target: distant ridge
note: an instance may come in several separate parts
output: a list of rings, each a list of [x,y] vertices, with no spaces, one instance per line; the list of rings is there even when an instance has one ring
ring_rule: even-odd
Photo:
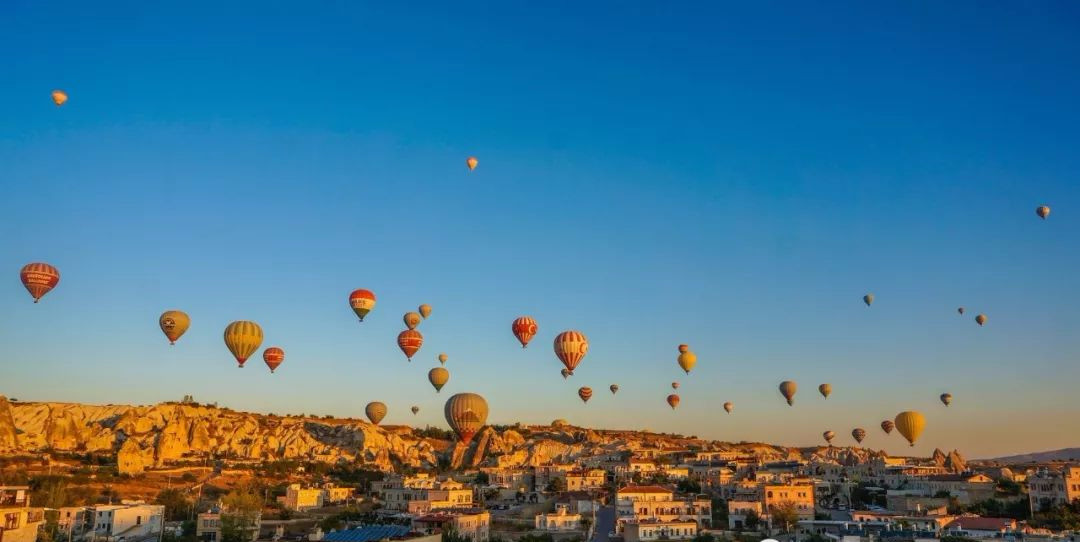
[[[1074,447],[1050,451],[1038,452],[995,458],[988,461],[992,461],[1006,463],[1040,463],[1056,461],[1080,461],[1080,447]]]

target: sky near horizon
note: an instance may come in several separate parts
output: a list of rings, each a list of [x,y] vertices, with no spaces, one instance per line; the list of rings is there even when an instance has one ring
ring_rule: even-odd
[[[108,3],[13,1],[0,6],[0,268],[0,392],[24,400],[148,404],[186,395],[243,410],[359,416],[370,399],[390,405],[386,423],[444,426],[441,404],[453,393],[472,390],[488,398],[493,423],[568,421],[597,427],[644,428],[722,439],[811,446],[829,428],[845,446],[857,425],[869,431],[865,446],[901,453],[957,448],[971,458],[1080,446],[1080,337],[1073,312],[1080,303],[1080,220],[1080,5],[1068,2],[694,3],[320,3],[260,2]],[[255,320],[288,357],[275,375],[256,356],[240,371],[222,343],[222,328],[235,319]],[[574,376],[564,382],[550,343],[566,328],[585,332],[592,347]],[[60,285],[36,306],[18,281],[18,269],[30,261],[52,262],[63,274]],[[395,343],[403,312],[431,303],[421,352],[408,364]],[[906,408],[924,412],[928,427],[915,449],[877,426]],[[160,312],[176,307],[192,315],[191,330],[172,348],[156,326]],[[361,286],[375,291],[379,303],[362,325],[349,310],[347,295]],[[510,333],[510,321],[525,313],[538,319],[540,333],[524,351]],[[449,354],[450,382],[438,395],[425,380],[440,351]],[[690,376],[676,366],[677,344],[689,343],[700,359]],[[681,381],[682,405],[674,412],[664,402],[671,381]],[[793,408],[776,391],[785,378],[800,384]],[[48,96],[55,87],[69,92],[69,103],[57,109]],[[582,385],[595,389],[588,405],[576,399]],[[835,387],[828,401],[815,392],[822,381]],[[1043,203],[1054,209],[1046,222],[1033,213]],[[937,401],[943,391],[956,397],[948,409]],[[472,154],[480,160],[473,173],[463,163]]]

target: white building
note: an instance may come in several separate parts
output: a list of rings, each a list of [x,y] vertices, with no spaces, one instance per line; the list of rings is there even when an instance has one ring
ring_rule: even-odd
[[[568,506],[564,505],[556,505],[556,512],[537,514],[534,519],[536,530],[552,532],[571,531],[575,531],[582,530],[582,516],[577,513],[571,513]]]
[[[142,539],[161,534],[163,528],[164,506],[160,505],[152,505],[139,502],[133,502],[117,505],[97,505],[89,508],[93,524],[92,529],[93,537],[119,542]]]
[[[680,521],[643,520],[629,522],[624,525],[623,535],[625,542],[638,542],[658,540],[684,540],[694,538],[698,533],[698,524],[694,521]]]

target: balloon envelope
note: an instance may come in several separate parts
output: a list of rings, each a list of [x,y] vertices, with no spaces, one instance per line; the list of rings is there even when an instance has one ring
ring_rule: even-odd
[[[723,405],[724,410],[728,413],[732,412],[734,406],[732,402],[725,402]]]
[[[406,312],[403,317],[403,321],[409,330],[414,330],[420,323],[422,318],[420,314],[415,312]]]
[[[375,294],[369,290],[363,289],[356,289],[349,295],[349,302],[351,307],[362,323],[365,316],[373,309],[376,303]]]
[[[249,357],[260,347],[263,339],[263,331],[257,323],[250,321],[236,321],[229,324],[224,331],[224,341],[229,351],[233,354],[241,368]]]
[[[449,371],[442,367],[435,367],[429,371],[428,375],[429,381],[438,393],[442,388],[448,382],[450,375]]]
[[[925,427],[925,419],[922,414],[916,411],[905,411],[898,414],[894,419],[894,426],[900,433],[907,440],[912,447],[916,442]]]
[[[365,408],[365,413],[367,417],[374,425],[378,425],[380,423],[387,413],[387,408],[385,404],[381,402],[375,401],[367,404]]]
[[[1037,214],[1040,218],[1045,219],[1049,216],[1051,210],[1049,206],[1039,206],[1036,211]]]
[[[582,401],[587,403],[592,396],[592,391],[590,387],[581,387],[578,391],[578,395]]]
[[[163,313],[159,318],[159,326],[172,345],[188,330],[190,323],[190,319],[186,313],[176,310],[171,310]]]
[[[831,393],[832,389],[831,384],[825,383],[818,386],[819,393],[826,399]]]
[[[488,414],[488,406],[486,400],[478,394],[472,393],[459,393],[449,398],[444,407],[444,415],[451,428],[463,443],[468,443],[476,433],[485,425]]]
[[[59,271],[51,265],[43,262],[35,262],[25,265],[20,272],[20,278],[23,285],[31,295],[36,303],[59,283],[60,277]]]
[[[419,411],[420,410],[418,406],[412,406],[411,409],[411,411],[415,416]]]
[[[872,304],[874,300],[874,295],[872,294],[867,294],[863,296],[863,299],[864,303],[868,306],[872,305]]]
[[[51,96],[53,101],[56,106],[60,106],[64,104],[68,99],[67,93],[59,89],[52,91]]]
[[[984,314],[980,314],[976,316],[975,320],[978,325],[982,326],[986,323],[987,319],[986,315]]]
[[[264,350],[263,355],[264,362],[268,367],[272,373],[282,364],[285,358],[285,351],[279,347],[270,347]]]
[[[440,364],[444,364],[447,362],[448,358],[447,354],[441,352],[438,356],[438,360]]]
[[[478,159],[475,157],[471,156],[467,158],[466,162],[467,166],[470,171],[474,170],[477,166],[478,164]]]
[[[864,439],[866,435],[866,431],[861,428],[856,428],[852,430],[852,436],[857,442],[861,444]]]
[[[672,389],[677,390],[680,386],[681,385],[677,382],[672,382],[671,385]]]
[[[538,327],[536,321],[532,318],[528,316],[523,316],[516,319],[512,322],[512,332],[522,345],[524,349],[538,331]]]
[[[613,384],[609,386],[609,388],[612,394],[616,394],[619,390],[619,386],[617,384]]]
[[[680,397],[676,394],[671,394],[667,396],[666,401],[673,410],[677,408],[681,401]]]
[[[952,397],[951,393],[942,393],[939,398],[942,403],[946,406],[950,405],[952,401]]]
[[[891,434],[891,433],[895,426],[893,420],[883,420],[880,425],[883,431],[887,434]]]
[[[560,372],[565,381],[572,373],[568,369],[564,368],[560,370]]]
[[[823,433],[823,437],[826,442],[831,444],[831,442],[835,437],[835,433],[832,431],[826,431]]]
[[[425,319],[429,317],[433,308],[428,304],[421,304],[418,308],[419,314]]]
[[[413,330],[403,330],[398,336],[397,341],[399,347],[409,360],[411,361],[411,357],[419,350],[423,343],[423,337],[419,331]]]
[[[696,364],[697,359],[695,354],[689,350],[680,354],[677,359],[679,365],[685,373],[689,374]]]
[[[778,387],[780,392],[784,397],[789,405],[793,405],[793,398],[797,391],[797,386],[796,382],[792,381],[783,381]]]
[[[585,335],[578,331],[572,330],[561,332],[555,337],[553,345],[556,354],[571,374],[588,352],[589,344]]]

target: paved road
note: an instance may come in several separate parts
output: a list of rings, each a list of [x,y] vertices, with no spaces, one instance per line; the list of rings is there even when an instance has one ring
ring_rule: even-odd
[[[594,534],[592,542],[609,542],[609,533],[615,529],[615,512],[614,507],[608,506],[599,509],[596,514],[596,522]]]

